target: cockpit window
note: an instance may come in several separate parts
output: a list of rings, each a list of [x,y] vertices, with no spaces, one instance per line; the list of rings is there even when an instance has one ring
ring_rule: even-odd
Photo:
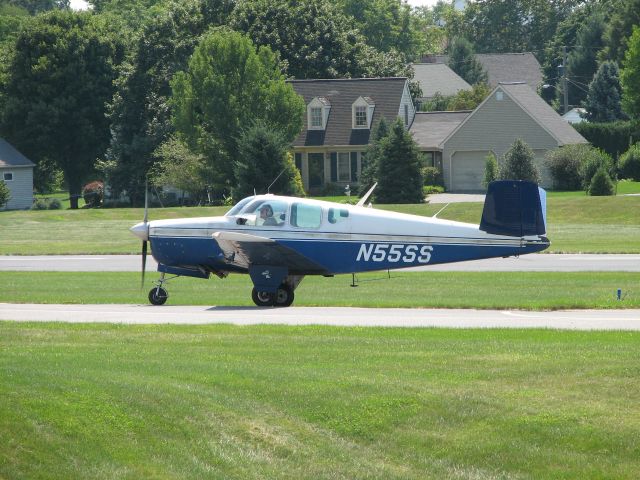
[[[330,224],[334,224],[342,222],[346,220],[349,216],[349,211],[346,209],[342,209],[330,208],[328,212],[328,220]]]
[[[312,205],[301,203],[293,203],[291,210],[291,223],[294,227],[311,228],[319,228],[322,220],[322,208],[318,205]]]
[[[249,197],[245,198],[239,202],[228,211],[225,215],[226,216],[234,216],[238,214],[242,209],[242,208],[250,202],[254,197]]]
[[[261,198],[263,199],[253,199],[254,201],[247,204],[238,214],[247,219],[244,225],[261,226],[275,226],[279,227],[285,224],[288,207],[288,203],[278,200]]]

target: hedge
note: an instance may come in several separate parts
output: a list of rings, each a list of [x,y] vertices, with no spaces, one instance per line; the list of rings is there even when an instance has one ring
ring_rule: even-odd
[[[578,132],[594,146],[610,154],[613,158],[617,158],[629,149],[630,144],[640,141],[640,121],[618,121],[607,123],[597,123],[583,122],[573,125]]]

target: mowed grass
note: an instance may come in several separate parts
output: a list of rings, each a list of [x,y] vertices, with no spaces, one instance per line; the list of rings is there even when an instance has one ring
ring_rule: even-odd
[[[344,275],[333,278],[306,277],[295,292],[295,306],[320,306],[443,308],[518,309],[535,310],[579,308],[640,308],[640,274],[631,272],[500,272],[392,272],[389,279],[386,272],[357,275],[359,287],[351,288],[351,276]],[[148,304],[147,295],[159,273],[149,271],[144,290],[140,290],[140,275],[132,272],[124,273],[101,272],[83,273],[61,272],[0,272],[0,302],[10,303],[131,304]],[[247,275],[231,275],[223,281],[215,277],[209,280],[181,278],[168,282],[169,305],[243,306],[253,306],[251,299],[252,283]],[[622,300],[617,300],[617,289],[622,289]]]
[[[640,333],[568,332],[525,330],[372,329],[319,327],[149,326],[33,324],[0,322],[0,478],[78,478],[347,479],[636,479],[640,470],[640,355]]]
[[[45,254],[132,254],[140,251],[140,242],[129,232],[129,228],[143,218],[143,209],[99,209],[95,210],[23,211],[0,212],[0,254],[30,255]],[[593,197],[581,195],[549,197],[548,202],[548,235],[552,242],[549,252],[578,253],[640,253],[640,196]],[[228,211],[227,207],[182,208],[150,209],[150,219],[159,219],[221,215]],[[452,203],[439,214],[440,218],[479,224],[482,212],[482,203]],[[378,205],[377,208],[425,216],[431,216],[443,208],[443,204],[415,204],[411,205]]]

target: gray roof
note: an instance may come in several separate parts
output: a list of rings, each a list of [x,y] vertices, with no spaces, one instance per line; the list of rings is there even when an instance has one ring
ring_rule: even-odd
[[[525,111],[544,129],[558,142],[558,146],[562,146],[570,144],[588,143],[588,141],[581,135],[538,95],[530,86],[525,83],[504,83],[499,85],[493,90],[501,89],[516,103]],[[476,110],[480,110],[484,102]]]
[[[5,140],[0,138],[0,168],[13,167],[35,167],[34,163],[28,159]]]
[[[422,98],[431,98],[438,92],[443,95],[447,96],[454,95],[461,90],[471,90],[472,87],[445,64],[431,63],[419,63],[413,65],[414,74],[414,80],[419,82],[422,92]]]
[[[440,145],[449,135],[459,125],[471,114],[471,111],[460,111],[456,112],[417,112],[413,123],[409,131],[422,150],[442,150]]]
[[[331,108],[325,130],[308,130],[307,121],[307,115],[304,116],[304,126],[302,132],[293,142],[293,146],[332,146],[365,145],[369,143],[370,129],[352,129],[352,104],[360,97],[368,97],[375,105],[372,121],[373,127],[383,115],[388,121],[394,121],[399,113],[401,101],[407,80],[403,77],[388,78],[301,80],[292,80],[288,81],[297,93],[303,97],[306,105],[315,97],[324,97],[330,102]]]
[[[525,52],[525,53],[480,54],[475,54],[475,56],[487,72],[489,86],[494,87],[503,82],[525,82],[535,91],[543,81],[542,68],[533,53]],[[434,60],[438,63],[448,64],[448,55],[436,55]]]

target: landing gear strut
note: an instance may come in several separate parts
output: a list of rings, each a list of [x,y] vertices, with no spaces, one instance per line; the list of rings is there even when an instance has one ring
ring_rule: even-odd
[[[162,287],[165,282],[165,273],[161,273],[160,279],[157,282],[156,286],[149,291],[148,298],[151,304],[157,306],[164,305],[168,298],[168,294],[165,288]]]

